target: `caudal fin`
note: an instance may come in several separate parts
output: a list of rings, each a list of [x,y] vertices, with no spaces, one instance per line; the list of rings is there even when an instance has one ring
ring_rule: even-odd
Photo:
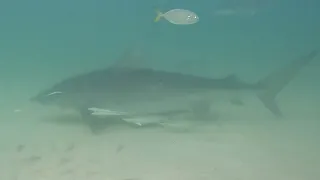
[[[262,92],[257,95],[267,109],[268,109],[274,114],[279,117],[283,116],[278,106],[275,101],[275,99],[278,93],[297,75],[300,70],[308,64],[317,56],[318,52],[319,51],[313,51],[307,55],[300,58],[294,61],[287,66],[280,69],[279,70],[272,73],[268,76],[265,78],[259,81],[259,85],[266,87],[266,91]]]
[[[163,15],[163,13],[161,12],[162,11],[156,10],[157,15],[155,19],[154,18],[154,22],[158,22],[160,20]]]

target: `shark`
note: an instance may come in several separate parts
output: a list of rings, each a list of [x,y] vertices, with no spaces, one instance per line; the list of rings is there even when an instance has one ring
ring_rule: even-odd
[[[317,56],[318,51],[314,50],[292,61],[288,64],[272,72],[265,77],[254,83],[249,83],[241,80],[234,75],[230,75],[222,78],[214,78],[204,77],[176,72],[166,71],[134,66],[139,58],[130,56],[130,53],[126,53],[111,66],[67,78],[47,89],[41,91],[29,99],[33,102],[46,106],[50,105],[62,108],[71,108],[80,114],[82,119],[90,128],[94,132],[104,129],[113,123],[128,124],[138,126],[146,126],[152,124],[160,124],[174,116],[182,114],[191,114],[198,119],[208,117],[203,115],[210,114],[210,108],[211,104],[219,100],[228,101],[241,104],[241,101],[234,101],[235,97],[238,98],[240,93],[247,93],[252,94],[260,100],[263,106],[278,118],[284,117],[276,102],[276,97],[292,80],[299,72],[303,68],[311,62]]]

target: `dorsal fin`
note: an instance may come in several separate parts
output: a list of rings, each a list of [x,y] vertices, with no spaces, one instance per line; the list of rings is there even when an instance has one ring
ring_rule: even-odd
[[[116,60],[112,66],[112,67],[117,68],[131,68],[129,69],[136,68],[141,68],[143,65],[144,64],[145,60],[142,56],[141,50],[135,47],[133,48],[127,48],[124,52],[122,56]]]

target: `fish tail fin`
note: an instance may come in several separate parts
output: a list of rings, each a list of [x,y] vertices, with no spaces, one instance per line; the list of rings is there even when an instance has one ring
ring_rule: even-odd
[[[258,94],[257,95],[266,108],[270,110],[273,114],[279,117],[283,116],[275,100],[278,93],[282,91],[287,85],[298,73],[301,69],[307,65],[317,56],[318,52],[319,51],[313,51],[308,54],[308,55],[301,57],[298,59],[292,62],[287,66],[280,69],[279,70],[272,73],[265,78],[259,81],[258,84],[266,88],[266,90]]]
[[[154,22],[158,22],[161,18],[163,15],[163,14],[160,10],[156,10],[157,15],[155,19],[154,18]]]

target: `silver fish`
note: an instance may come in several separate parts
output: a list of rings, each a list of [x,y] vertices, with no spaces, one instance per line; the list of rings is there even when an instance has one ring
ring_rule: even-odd
[[[158,22],[161,18],[163,18],[169,21],[170,23],[178,25],[188,25],[196,23],[199,21],[199,18],[197,14],[191,11],[183,9],[175,9],[168,11],[165,13],[163,13],[157,10],[157,15],[155,19],[154,18],[154,22]]]

